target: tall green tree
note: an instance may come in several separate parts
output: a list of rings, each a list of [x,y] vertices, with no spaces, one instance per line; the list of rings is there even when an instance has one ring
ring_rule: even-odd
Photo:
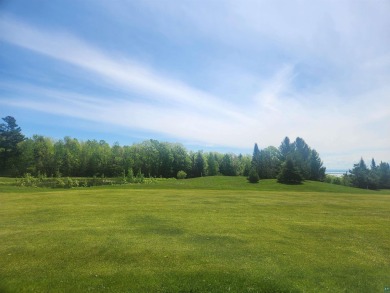
[[[161,176],[167,178],[177,176],[177,171],[176,174],[173,171],[173,162],[174,158],[172,149],[171,144],[164,142],[159,142],[157,143],[157,147],[159,154],[159,171],[157,175],[157,176]]]
[[[346,185],[355,187],[360,188],[377,190],[375,189],[386,189],[390,188],[390,168],[389,163],[381,162],[378,166],[373,158],[369,169],[366,164],[362,158],[358,163],[353,165],[353,169],[349,171],[349,175],[348,173],[344,175],[343,179]]]
[[[349,171],[351,178],[351,182],[353,186],[360,188],[368,188],[369,184],[368,185],[369,170],[362,157],[359,162],[360,163],[354,164],[354,165],[353,169]]]
[[[34,173],[32,174],[36,175],[40,174],[49,176],[54,175],[55,171],[54,152],[54,145],[53,141],[49,138],[39,135],[34,135],[32,139],[33,143],[34,169],[33,167]]]
[[[54,143],[54,147],[55,167],[56,171],[57,171],[64,176],[83,176],[80,169],[81,151],[81,145],[77,139],[66,136],[63,140],[60,140]]]
[[[28,138],[23,141],[23,142],[19,143],[18,147],[20,154],[18,162],[18,167],[17,176],[21,176],[27,173],[34,174],[35,170],[34,159],[34,142],[32,139]]]
[[[213,176],[218,175],[219,171],[219,164],[215,153],[211,152],[207,154],[208,172],[208,174],[209,176]]]
[[[254,168],[259,176],[260,178],[261,166],[261,153],[257,143],[255,143],[252,158],[251,165],[251,169]]]
[[[207,163],[206,159],[205,159],[202,151],[198,151],[198,152],[192,154],[192,159],[193,163],[192,164],[193,168],[192,169],[192,173],[193,177],[198,177],[207,176]]]
[[[302,175],[300,174],[299,170],[295,165],[294,161],[289,157],[288,157],[284,163],[283,162],[282,167],[277,179],[279,183],[290,184],[300,184],[304,179]]]
[[[259,174],[260,178],[267,179],[276,178],[280,170],[281,165],[280,156],[279,150],[275,147],[271,146],[268,147],[260,151],[260,161]]]
[[[309,161],[309,177],[308,179],[316,181],[323,181],[325,178],[325,173],[326,169],[327,168],[323,167],[323,163],[321,160],[317,151],[313,149],[310,154]]]
[[[294,150],[294,144],[291,143],[289,138],[287,137],[286,136],[279,147],[279,149],[280,161],[284,162],[290,156]]]
[[[111,148],[111,152],[110,163],[109,161],[107,176],[114,177],[118,177],[126,173],[126,170],[124,164],[124,151],[122,147],[116,142]]]
[[[235,160],[232,154],[225,154],[222,159],[220,166],[220,171],[222,175],[229,176],[235,176],[237,175],[236,171],[236,167],[234,162]]]
[[[146,175],[149,176],[158,176],[159,172],[160,158],[160,156],[157,145],[157,141],[153,140],[149,140],[141,143],[141,152],[140,157],[142,164],[141,172]]]
[[[369,172],[368,177],[368,188],[374,190],[378,189],[379,187],[379,177],[380,179],[379,169],[375,162],[374,158],[372,158]]]
[[[379,177],[378,182],[378,187],[382,189],[390,189],[390,167],[389,163],[381,162],[378,167],[378,171]]]
[[[248,155],[243,155],[240,159],[240,160],[242,171],[243,172],[238,175],[248,176],[251,169],[251,166],[252,156]]]
[[[281,162],[285,162],[287,159],[291,159],[301,175],[305,181],[306,179],[320,181],[324,180],[325,176],[325,168],[319,156],[318,152],[310,148],[308,144],[302,138],[298,137],[296,139],[292,144],[287,136],[282,142],[279,148],[279,157]]]
[[[183,145],[179,144],[173,144],[172,147],[172,153],[173,157],[172,166],[172,170],[173,174],[177,174],[179,171],[183,171],[188,174],[192,173],[191,172],[191,160],[189,155],[187,151]]]
[[[309,179],[310,177],[310,161],[309,161],[311,153],[311,149],[303,139],[299,137],[297,137],[293,144],[293,158],[294,162],[300,173],[305,179]]]
[[[5,175],[11,175],[11,173],[16,172],[16,167],[20,153],[18,148],[18,144],[24,140],[25,138],[21,131],[21,128],[17,125],[15,117],[10,116],[1,119],[6,123],[0,123],[0,174]]]
[[[82,154],[81,167],[85,176],[104,176],[109,173],[109,165],[111,154],[111,148],[108,143],[103,140],[98,141],[96,140],[88,140],[83,144],[82,149]]]

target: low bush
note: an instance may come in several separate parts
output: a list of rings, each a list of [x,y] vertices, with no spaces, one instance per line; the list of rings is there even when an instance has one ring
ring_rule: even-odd
[[[26,187],[36,187],[59,188],[89,187],[95,186],[112,185],[119,185],[133,183],[140,183],[140,184],[153,182],[157,179],[153,178],[146,180],[145,179],[143,174],[139,172],[136,177],[133,177],[130,182],[127,177],[110,178],[100,177],[95,176],[92,178],[74,179],[76,178],[66,177],[64,178],[60,176],[47,178],[46,176],[42,176],[40,175],[36,177],[32,176],[31,173],[26,173],[23,177],[16,180],[16,185]]]
[[[187,173],[184,171],[178,171],[177,175],[177,179],[185,179],[187,177]]]

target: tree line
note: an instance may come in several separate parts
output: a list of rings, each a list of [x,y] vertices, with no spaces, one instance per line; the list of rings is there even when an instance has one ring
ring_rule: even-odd
[[[216,152],[188,151],[182,144],[149,140],[129,146],[121,146],[117,143],[110,145],[103,140],[94,140],[80,141],[76,138],[66,137],[57,141],[38,134],[26,139],[13,117],[8,116],[2,119],[5,123],[0,124],[0,158],[1,162],[0,175],[22,176],[26,173],[36,175],[74,177],[90,177],[94,176],[103,177],[133,176],[133,174],[141,174],[147,177],[162,177],[166,178],[179,177],[195,177],[221,175],[230,176],[248,176],[251,170],[255,172],[260,179],[277,178],[285,166],[289,165],[290,160],[302,179],[323,180],[325,170],[317,152],[306,144],[304,140],[298,137],[292,144],[287,136],[282,142],[279,148],[272,146],[260,150],[256,143],[253,156],[229,153],[223,154]]]
[[[82,141],[67,136],[57,141],[41,135],[34,135],[28,139],[24,136],[14,117],[6,116],[0,126],[0,175],[19,177],[29,174],[33,176],[43,175],[49,177],[118,177],[139,178],[148,177],[179,178],[221,175],[230,176],[246,176],[250,182],[257,182],[262,179],[278,179],[280,183],[295,184],[307,180],[324,181],[362,188],[375,189],[390,188],[390,168],[388,163],[381,162],[378,166],[373,158],[369,169],[362,158],[347,174],[340,179],[336,178],[329,180],[325,174],[325,168],[317,151],[309,146],[302,138],[298,137],[292,143],[288,137],[283,140],[278,148],[270,146],[260,150],[256,142],[252,155],[246,155],[229,153],[223,154],[216,152],[189,151],[183,145],[178,143],[160,142],[153,139],[127,146],[121,146],[117,143],[110,145],[103,140],[92,140]]]
[[[121,146],[117,143],[111,146],[104,140],[94,140],[80,141],[76,138],[66,137],[57,141],[41,135],[33,135],[30,139],[24,136],[13,117],[8,116],[2,119],[5,123],[0,124],[0,174],[10,176],[22,176],[27,173],[35,175],[74,177],[85,177],[100,176],[111,177],[126,176],[139,173],[148,177],[161,177],[168,178],[180,176],[194,177],[220,175],[235,176],[247,176],[252,158],[248,155],[237,155],[232,153],[222,154],[217,152],[189,151],[181,144],[149,140],[129,146]]]

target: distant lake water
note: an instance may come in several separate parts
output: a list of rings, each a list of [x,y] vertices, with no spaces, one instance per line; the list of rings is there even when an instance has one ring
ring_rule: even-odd
[[[341,177],[342,176],[347,172],[348,172],[348,170],[342,169],[326,169],[326,172],[325,173],[329,175],[337,176]]]

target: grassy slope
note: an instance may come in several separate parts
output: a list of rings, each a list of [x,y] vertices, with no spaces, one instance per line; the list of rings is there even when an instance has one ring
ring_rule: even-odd
[[[284,186],[267,179],[256,185],[247,184],[244,178],[210,177],[183,181],[163,180],[154,184],[65,190],[33,189],[8,187],[9,182],[0,181],[0,291],[19,292],[44,291],[67,292],[108,291],[115,292],[324,292],[383,292],[384,285],[390,285],[390,191],[373,192],[314,182],[308,182],[299,186]]]

